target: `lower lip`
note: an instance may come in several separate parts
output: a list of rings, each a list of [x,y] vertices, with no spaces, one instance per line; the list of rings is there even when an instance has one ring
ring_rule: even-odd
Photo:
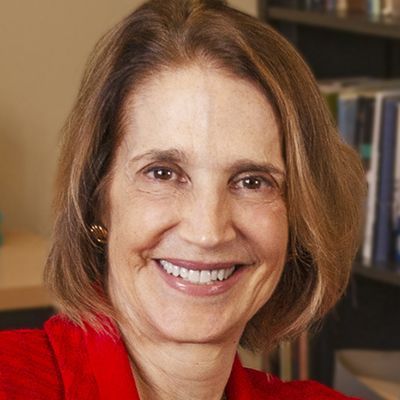
[[[161,275],[164,281],[171,287],[179,291],[192,296],[212,296],[221,294],[226,292],[230,290],[241,278],[245,272],[248,268],[244,266],[241,267],[231,275],[228,279],[221,281],[216,281],[210,284],[195,284],[191,282],[167,273],[157,260],[156,262],[157,266],[160,271]]]

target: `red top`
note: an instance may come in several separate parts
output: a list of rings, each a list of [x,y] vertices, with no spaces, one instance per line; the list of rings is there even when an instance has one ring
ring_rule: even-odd
[[[108,335],[97,333],[90,328],[86,331],[74,325],[64,318],[57,316],[47,321],[43,330],[32,330],[6,331],[0,333],[0,400],[111,400],[139,400],[127,353],[123,343],[117,334],[115,339]],[[293,382],[285,383],[267,374],[242,367],[237,356],[226,388],[228,400],[289,400],[350,400],[350,398],[342,395],[316,382]]]

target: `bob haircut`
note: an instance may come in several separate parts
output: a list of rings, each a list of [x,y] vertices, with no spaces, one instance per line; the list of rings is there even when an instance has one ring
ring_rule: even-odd
[[[107,296],[107,246],[99,245],[90,233],[91,224],[98,223],[107,211],[108,188],[115,154],[123,135],[124,108],[128,97],[145,81],[165,69],[176,69],[198,63],[214,67],[238,78],[252,82],[261,90],[272,105],[278,121],[287,176],[285,195],[289,225],[289,242],[287,260],[281,279],[271,298],[248,323],[241,339],[241,345],[251,349],[267,349],[281,341],[292,338],[321,317],[336,303],[345,290],[359,241],[365,183],[361,164],[356,153],[341,141],[324,100],[308,67],[289,43],[267,25],[216,0],[151,0],[124,19],[101,39],[89,60],[77,100],[64,128],[64,138],[56,188],[55,209],[56,217],[52,246],[46,267],[46,282],[56,297],[59,309],[73,321],[83,326],[85,321],[99,330],[107,330],[103,320],[120,321],[124,318],[115,311]]]

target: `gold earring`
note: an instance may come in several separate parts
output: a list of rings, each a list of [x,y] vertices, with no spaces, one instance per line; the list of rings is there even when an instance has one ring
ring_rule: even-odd
[[[92,235],[97,242],[101,244],[106,244],[107,242],[107,240],[108,232],[106,228],[100,225],[96,224],[92,224],[90,227],[90,231]]]

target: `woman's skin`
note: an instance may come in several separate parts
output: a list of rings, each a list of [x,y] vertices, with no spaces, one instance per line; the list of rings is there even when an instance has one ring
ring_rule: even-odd
[[[288,238],[288,222],[282,190],[285,179],[285,166],[282,156],[278,126],[271,107],[262,92],[252,84],[216,69],[199,65],[192,65],[184,68],[166,70],[147,81],[134,92],[125,108],[125,137],[117,152],[109,192],[109,210],[103,221],[109,230],[108,252],[109,262],[109,291],[112,302],[126,319],[120,327],[131,357],[132,366],[141,398],[155,400],[216,400],[221,398],[229,375],[239,340],[247,322],[271,296],[279,280],[285,263]],[[224,275],[231,267],[239,266],[226,281]]]

